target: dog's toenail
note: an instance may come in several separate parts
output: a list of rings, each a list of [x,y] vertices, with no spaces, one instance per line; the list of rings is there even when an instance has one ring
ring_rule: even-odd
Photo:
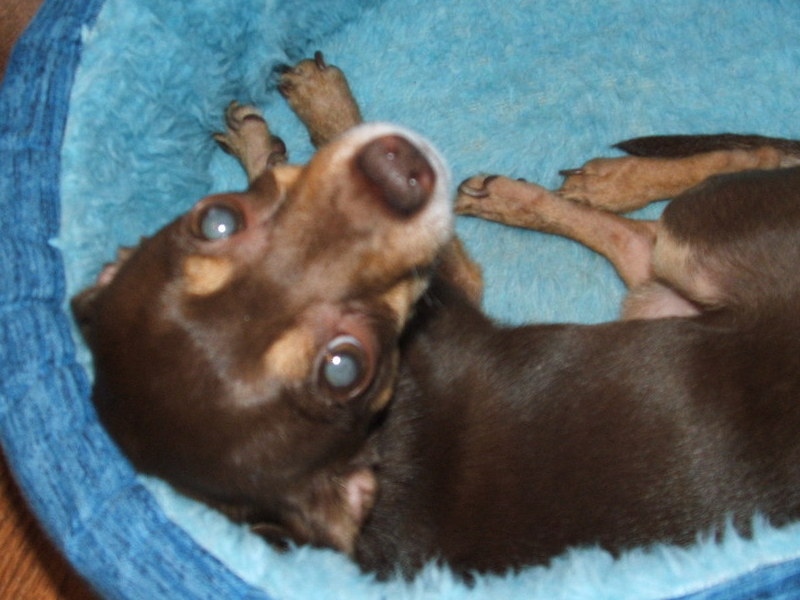
[[[246,115],[241,119],[243,123],[244,122],[251,121],[264,122],[264,120],[262,116],[258,114],[254,113],[251,113]]]
[[[274,166],[286,162],[287,158],[287,149],[286,145],[280,137],[272,135],[270,140],[271,144],[271,151],[269,154],[267,162],[269,166]]]
[[[480,199],[488,197],[489,195],[488,191],[484,188],[485,189],[478,189],[471,186],[468,182],[470,180],[466,180],[460,184],[458,188],[459,193],[469,197]]]
[[[272,152],[279,152],[285,154],[287,149],[285,142],[279,136],[272,135],[270,140],[272,148]]]
[[[314,59],[317,66],[320,70],[325,70],[328,66],[326,62],[323,54],[320,50],[314,53]]]
[[[561,176],[566,177],[575,176],[584,174],[584,170],[581,168],[577,168],[571,169],[560,170],[559,173]]]

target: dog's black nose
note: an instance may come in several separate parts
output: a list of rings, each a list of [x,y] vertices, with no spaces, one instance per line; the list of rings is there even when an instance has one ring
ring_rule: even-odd
[[[436,175],[430,163],[419,149],[405,138],[399,135],[387,135],[369,142],[359,153],[356,159],[357,165],[370,182],[377,186],[387,206],[392,210],[402,216],[410,216],[422,209],[430,198],[436,182]]]

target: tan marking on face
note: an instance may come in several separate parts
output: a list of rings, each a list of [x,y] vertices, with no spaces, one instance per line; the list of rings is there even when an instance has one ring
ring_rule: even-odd
[[[303,166],[293,165],[280,165],[273,168],[271,172],[280,190],[285,190],[291,187],[297,180],[303,170]]]
[[[385,408],[392,398],[395,391],[395,386],[397,379],[397,374],[399,363],[399,354],[396,349],[390,355],[383,359],[385,364],[387,365],[388,373],[385,377],[386,383],[383,388],[377,391],[371,401],[369,407],[372,412],[376,413]]]
[[[311,371],[316,352],[315,338],[309,329],[299,326],[286,332],[270,346],[264,355],[263,362],[269,374],[285,382],[302,380],[308,376]]]
[[[370,410],[376,413],[385,408],[393,396],[394,392],[394,385],[395,377],[393,374],[391,384],[385,388],[375,397],[370,405]]]
[[[183,268],[184,275],[186,282],[186,289],[189,294],[200,296],[207,296],[220,290],[230,282],[234,271],[234,265],[230,260],[222,257],[190,256],[184,261]]]

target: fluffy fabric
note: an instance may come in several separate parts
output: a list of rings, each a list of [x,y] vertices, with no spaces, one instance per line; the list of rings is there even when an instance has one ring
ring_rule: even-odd
[[[301,549],[282,555],[208,509],[180,497],[162,482],[138,479],[98,425],[88,398],[87,353],[71,337],[64,299],[90,282],[119,245],[132,244],[209,192],[245,185],[237,165],[210,142],[209,133],[222,127],[221,110],[232,99],[259,104],[297,162],[312,153],[302,128],[273,89],[275,64],[296,60],[318,49],[347,72],[367,118],[399,122],[430,137],[450,160],[456,181],[480,171],[502,173],[556,186],[558,169],[577,166],[622,138],[659,133],[748,132],[797,138],[800,5],[795,2],[705,1],[575,0],[433,2],[221,0],[181,3],[145,0],[49,0],[16,52],[0,97],[0,143],[11,159],[0,164],[0,223],[7,235],[0,241],[2,331],[0,429],[6,453],[37,513],[69,558],[106,596],[117,598],[547,598],[710,598],[787,597],[800,582],[800,524],[779,530],[760,524],[754,540],[743,540],[730,531],[721,545],[704,539],[690,549],[659,547],[633,551],[616,560],[596,549],[577,549],[543,567],[504,577],[479,577],[473,589],[455,581],[446,570],[431,566],[414,582],[376,583],[334,552]],[[601,321],[615,316],[622,287],[605,261],[571,242],[463,218],[457,228],[486,270],[488,312],[505,321],[552,320]]]

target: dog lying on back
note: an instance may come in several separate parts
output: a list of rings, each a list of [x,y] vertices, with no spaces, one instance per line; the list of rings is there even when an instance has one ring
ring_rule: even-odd
[[[94,401],[102,422],[135,466],[245,522],[267,538],[338,548],[371,572],[412,575],[429,560],[441,560],[463,575],[545,562],[572,546],[598,544],[612,551],[655,542],[690,543],[699,532],[721,528],[729,518],[744,532],[757,512],[779,525],[800,515],[800,333],[795,314],[800,298],[800,168],[791,168],[800,154],[792,143],[760,138],[658,138],[629,142],[624,148],[650,156],[599,160],[571,172],[558,192],[501,177],[476,177],[461,184],[456,211],[575,238],[609,258],[631,290],[622,321],[595,326],[565,325],[499,326],[479,311],[479,273],[454,240],[447,171],[440,156],[418,135],[390,125],[364,124],[343,75],[319,56],[284,73],[281,88],[320,149],[307,166],[286,166],[284,148],[254,109],[233,105],[228,109],[228,131],[217,139],[242,161],[251,183],[248,191],[204,198],[191,210],[104,269],[95,285],[74,299],[73,308],[96,361]],[[609,212],[679,193],[716,173],[748,171],[709,179],[671,202],[658,222],[631,221]],[[700,152],[673,149],[701,145]]]

